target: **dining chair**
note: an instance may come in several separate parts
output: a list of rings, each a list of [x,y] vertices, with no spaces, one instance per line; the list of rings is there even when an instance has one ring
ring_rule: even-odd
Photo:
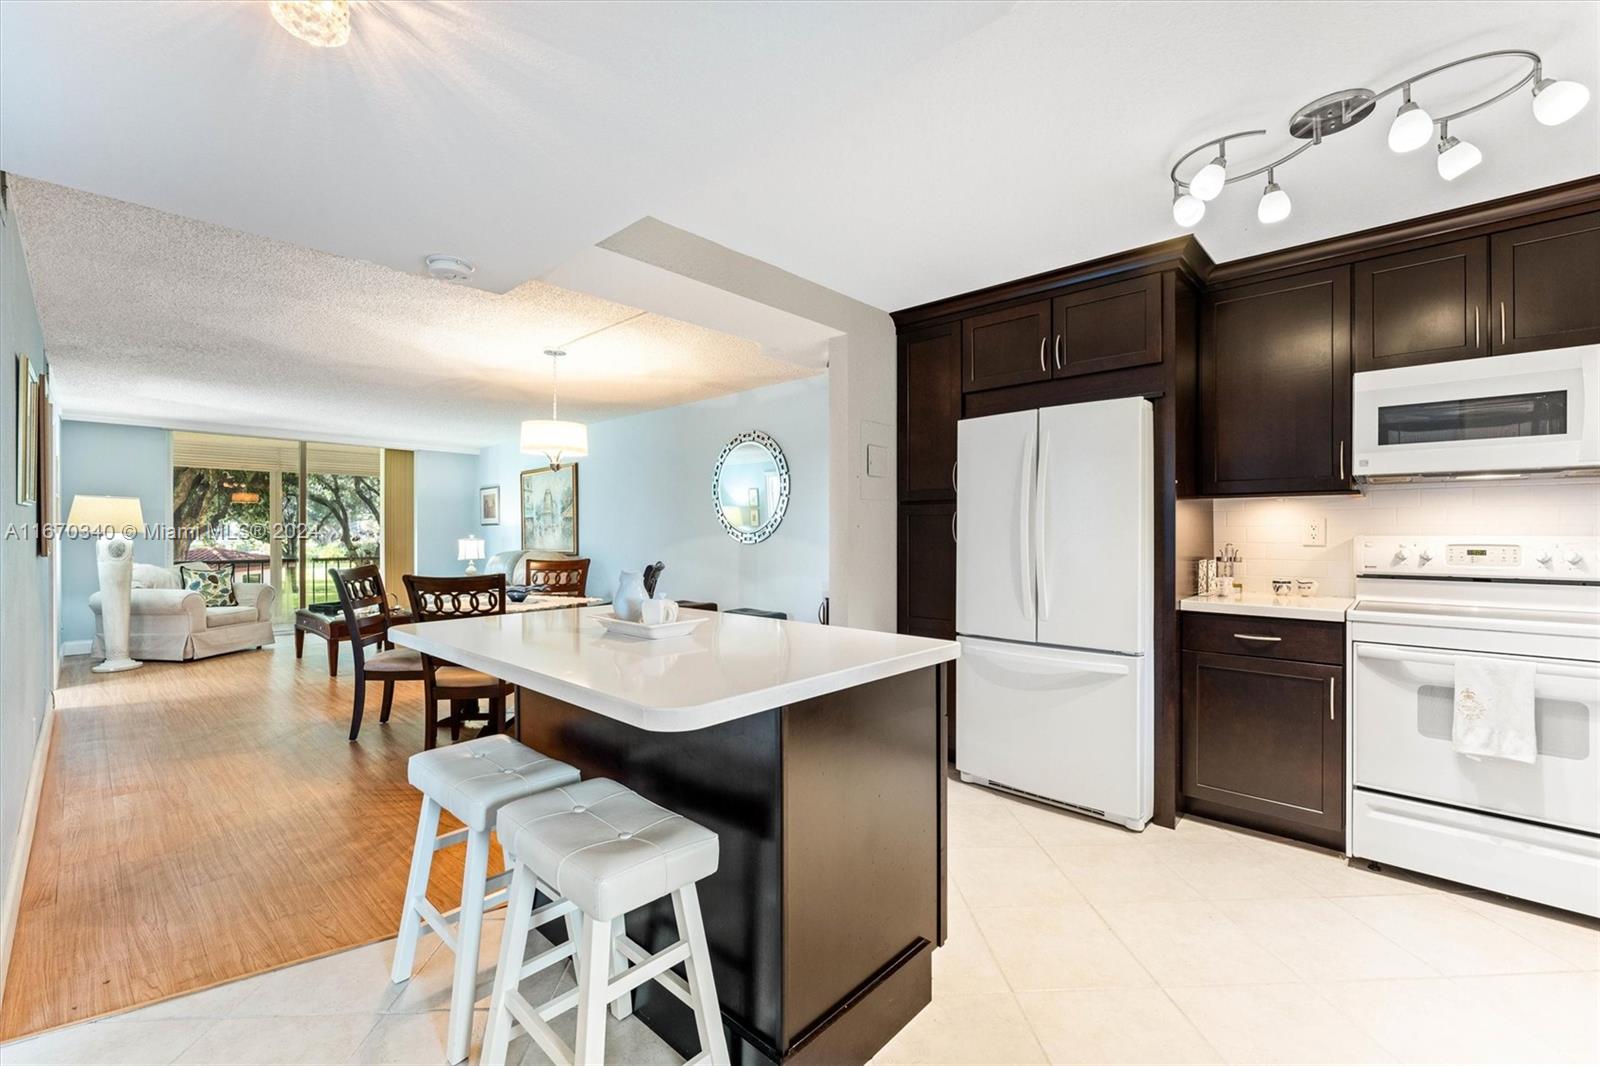
[[[586,582],[591,560],[584,558],[568,559],[530,559],[526,561],[525,582],[530,588],[531,595],[585,596]]]
[[[366,686],[369,675],[383,684],[380,723],[388,723],[391,713],[395,683],[399,681],[424,681],[424,669],[420,653],[410,649],[394,648],[388,645],[389,608],[380,570],[375,564],[331,570],[350,640],[354,666],[355,688],[349,740],[357,741],[363,716]],[[377,649],[369,654],[368,645],[376,645]]]
[[[475,670],[425,654],[421,655],[424,687],[424,749],[435,748],[437,731],[442,725],[450,728],[452,742],[459,740],[464,723],[484,722],[479,736],[502,732],[506,725],[506,697],[516,697],[516,685]],[[507,601],[505,574],[492,574],[452,577],[427,577],[409,574],[403,576],[415,624],[455,618],[504,615]],[[443,699],[451,702],[451,713],[442,720],[438,718],[438,702]],[[475,713],[480,699],[488,702],[488,715]],[[516,716],[516,731],[520,740],[521,724],[520,714]]]

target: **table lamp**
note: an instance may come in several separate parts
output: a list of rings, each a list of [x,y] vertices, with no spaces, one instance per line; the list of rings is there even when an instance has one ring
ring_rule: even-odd
[[[486,542],[481,538],[471,536],[464,538],[458,539],[458,560],[468,562],[465,574],[472,575],[478,573],[476,562],[485,558],[485,550]]]
[[[129,538],[141,531],[143,524],[140,499],[132,497],[77,495],[73,500],[67,523],[68,527],[97,534],[96,556],[101,598],[101,613],[105,660],[92,668],[94,672],[117,672],[138,668],[144,664],[129,657],[132,546]]]

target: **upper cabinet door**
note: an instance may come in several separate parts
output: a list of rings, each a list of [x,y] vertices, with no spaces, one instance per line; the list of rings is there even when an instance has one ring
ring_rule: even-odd
[[[962,322],[964,371],[961,390],[968,392],[1046,380],[1050,377],[1051,304],[1045,300],[967,318]]]
[[[1600,211],[1494,234],[1492,240],[1493,351],[1503,354],[1600,343]]]
[[[1052,342],[1051,360],[1054,377],[1065,377],[1157,363],[1162,359],[1161,319],[1162,313],[1161,275],[1151,275],[1069,293],[1053,300],[1055,337]]]
[[[1353,281],[1354,317],[1352,334],[1353,364],[1356,372],[1490,355],[1491,320],[1488,311],[1488,238],[1476,238],[1355,263]]]
[[[961,339],[959,322],[946,324],[900,335],[900,404],[899,419],[900,497],[902,501],[955,499],[956,424],[960,416]]]
[[[1200,354],[1201,402],[1200,490],[1202,495],[1254,495],[1348,490],[1351,364],[1350,361],[1350,267],[1341,267],[1207,294],[1203,302]]]

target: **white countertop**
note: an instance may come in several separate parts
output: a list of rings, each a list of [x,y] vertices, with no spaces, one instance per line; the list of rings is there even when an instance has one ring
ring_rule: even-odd
[[[1180,600],[1180,610],[1213,613],[1335,622],[1344,622],[1346,611],[1353,605],[1353,598],[1291,595],[1281,597],[1268,593],[1246,593],[1240,598],[1230,598],[1191,596]]]
[[[603,597],[582,597],[547,595],[528,595],[521,601],[507,600],[506,609],[507,613],[571,609],[608,603]]]
[[[389,638],[397,644],[482,671],[530,689],[649,731],[670,732],[698,729],[958,658],[958,643],[872,631],[685,609],[681,616],[709,619],[691,634],[661,641],[608,635],[594,616],[611,611],[606,607],[512,613],[389,627]]]

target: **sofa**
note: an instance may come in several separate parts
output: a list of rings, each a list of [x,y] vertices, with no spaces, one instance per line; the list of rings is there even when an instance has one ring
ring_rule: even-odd
[[[266,583],[234,583],[235,605],[207,607],[199,593],[182,587],[178,568],[134,563],[131,596],[129,655],[136,660],[181,661],[205,658],[230,652],[274,644],[272,614],[277,591]],[[101,613],[101,595],[97,590],[88,602],[95,619],[94,656],[104,656],[103,623]],[[206,568],[189,562],[193,569]]]

